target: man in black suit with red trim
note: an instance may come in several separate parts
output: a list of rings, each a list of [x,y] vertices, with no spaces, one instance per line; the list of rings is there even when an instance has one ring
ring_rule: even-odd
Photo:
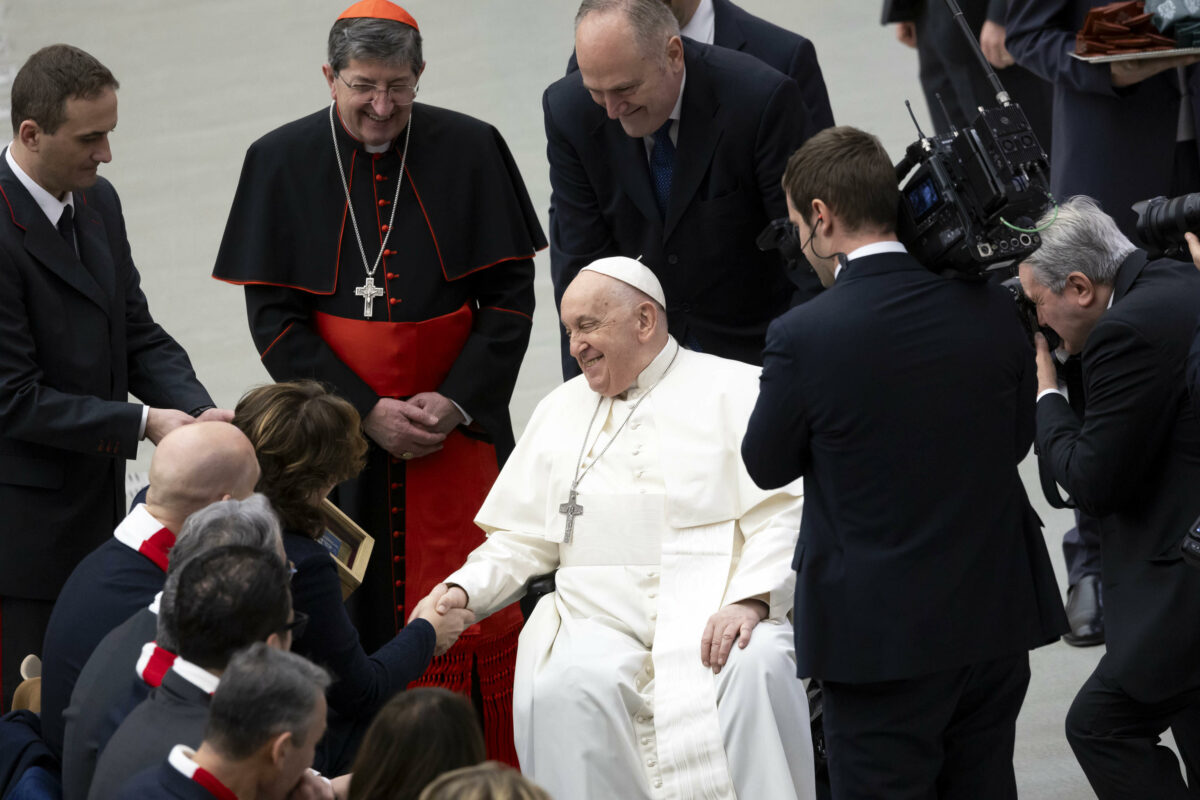
[[[0,398],[0,560],[0,682],[6,707],[19,679],[19,664],[26,654],[40,652],[45,627],[59,589],[81,558],[108,538],[124,513],[124,460],[135,456],[142,438],[156,443],[170,430],[200,418],[229,420],[231,412],[217,410],[197,379],[185,351],[151,317],[131,255],[117,193],[96,169],[111,158],[107,137],[117,123],[117,79],[92,56],[68,45],[53,45],[33,54],[14,78],[11,95],[14,138],[0,158]],[[131,392],[146,404],[127,402]]]

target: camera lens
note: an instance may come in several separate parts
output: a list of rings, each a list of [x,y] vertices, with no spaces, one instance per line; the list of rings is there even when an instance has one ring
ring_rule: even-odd
[[[1152,255],[1177,253],[1186,245],[1184,234],[1189,231],[1200,231],[1200,192],[1169,199],[1161,197],[1135,203],[1133,207],[1138,216],[1136,227],[1138,237],[1148,246]]]

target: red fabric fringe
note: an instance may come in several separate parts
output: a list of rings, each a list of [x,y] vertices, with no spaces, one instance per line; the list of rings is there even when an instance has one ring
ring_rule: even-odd
[[[422,677],[409,686],[439,686],[471,698],[472,670],[478,672],[482,706],[484,736],[488,758],[519,769],[515,748],[512,711],[513,685],[518,637],[522,624],[518,623],[510,626],[499,635],[486,637],[465,635],[445,654],[434,659]]]

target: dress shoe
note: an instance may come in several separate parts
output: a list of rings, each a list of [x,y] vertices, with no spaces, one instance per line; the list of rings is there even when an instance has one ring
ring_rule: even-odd
[[[1100,578],[1096,575],[1089,575],[1082,578],[1076,585],[1069,588],[1065,608],[1071,630],[1062,637],[1067,644],[1078,647],[1094,646],[1104,643],[1105,638],[1100,583]]]

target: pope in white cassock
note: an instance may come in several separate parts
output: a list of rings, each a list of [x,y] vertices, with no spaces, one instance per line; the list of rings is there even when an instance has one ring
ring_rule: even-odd
[[[682,349],[668,333],[662,289],[652,272],[631,258],[605,258],[582,270],[561,298],[561,317],[583,373],[554,390],[540,403],[475,520],[489,537],[433,594],[441,611],[468,606],[480,619],[521,597],[529,578],[556,570],[556,592],[541,599],[519,638],[513,722],[522,770],[557,798],[609,800],[643,798],[735,798],[765,800],[815,797],[807,698],[796,672],[791,621],[794,577],[790,562],[798,533],[802,501],[800,481],[773,492],[757,489],[742,465],[738,449],[758,393],[758,367]]]

